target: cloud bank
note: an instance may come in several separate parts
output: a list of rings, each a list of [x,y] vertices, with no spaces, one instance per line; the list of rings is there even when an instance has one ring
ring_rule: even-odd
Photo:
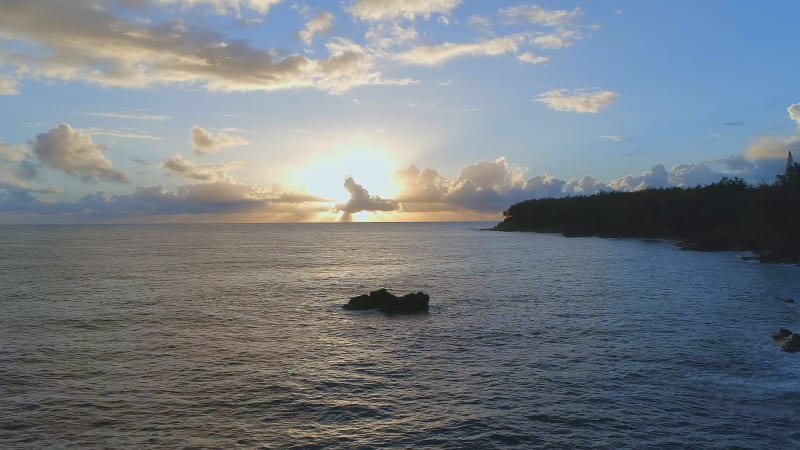
[[[344,13],[369,27],[362,36],[333,36],[317,49],[312,47],[317,36],[331,32],[335,18],[332,12],[322,11],[311,17],[309,6],[295,5],[291,6],[306,22],[296,33],[305,48],[289,50],[224,34],[186,11],[192,9],[233,16],[242,24],[259,23],[281,0],[131,0],[100,2],[92,0],[10,0],[3,3],[0,18],[0,71],[0,95],[13,95],[19,92],[18,79],[73,81],[103,86],[140,89],[173,85],[195,87],[214,92],[250,92],[309,88],[337,95],[362,86],[404,86],[417,83],[414,79],[385,76],[383,70],[396,68],[396,61],[408,65],[430,66],[465,57],[495,57],[513,53],[520,62],[539,65],[552,57],[532,52],[530,47],[551,50],[567,47],[584,38],[586,27],[578,23],[583,10],[550,10],[537,5],[506,8],[496,12],[506,20],[495,22],[477,15],[468,20],[495,37],[468,40],[464,42],[427,42],[418,46],[419,37],[429,38],[430,34],[417,32],[418,18],[427,21],[436,16],[440,25],[451,26],[450,16],[463,3],[459,0],[352,0],[341,4]],[[509,34],[503,25],[517,29],[524,25],[526,31]],[[120,113],[107,113],[106,117],[121,117]],[[154,117],[141,120],[159,120]]]

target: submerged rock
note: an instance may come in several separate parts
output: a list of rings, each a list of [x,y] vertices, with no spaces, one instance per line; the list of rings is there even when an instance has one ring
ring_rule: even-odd
[[[780,340],[785,338],[793,334],[790,330],[784,328],[780,328],[779,330],[775,332],[770,335],[773,340]]]
[[[781,328],[770,336],[775,340],[777,345],[784,351],[793,353],[800,352],[800,335],[796,334],[785,328]]]
[[[402,297],[397,297],[384,288],[372,292],[368,295],[362,295],[351,298],[349,302],[343,306],[344,309],[351,310],[377,309],[381,312],[386,313],[410,313],[428,311],[429,295],[421,292],[407,294]]]

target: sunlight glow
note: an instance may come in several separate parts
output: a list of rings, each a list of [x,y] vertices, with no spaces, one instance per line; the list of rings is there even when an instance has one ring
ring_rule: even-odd
[[[391,198],[397,194],[398,187],[395,182],[394,175],[398,168],[395,160],[388,151],[371,148],[358,147],[329,153],[305,165],[293,174],[292,184],[296,185],[305,189],[310,193],[341,203],[345,202],[351,197],[343,185],[346,177],[350,176],[372,194],[385,198]]]

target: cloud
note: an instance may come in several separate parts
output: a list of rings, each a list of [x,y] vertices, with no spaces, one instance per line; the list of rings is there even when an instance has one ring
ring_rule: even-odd
[[[10,190],[29,193],[56,193],[61,191],[53,187],[44,188],[36,186],[30,183],[36,179],[39,173],[39,166],[32,155],[27,151],[27,147],[21,145],[13,146],[8,146],[0,141],[0,190]]]
[[[529,52],[521,53],[517,58],[519,61],[531,64],[539,64],[547,62],[550,58],[547,56],[537,56]]]
[[[796,122],[800,127],[800,103],[790,105],[787,109],[788,114],[789,113],[790,118]]]
[[[117,112],[90,112],[86,114],[91,116],[108,118],[121,119],[141,120],[150,121],[165,121],[173,119],[168,115],[159,115],[141,114],[137,114]]]
[[[735,127],[744,126],[746,123],[742,121],[729,121],[722,124],[725,126],[731,127]]]
[[[77,201],[53,202],[41,201],[28,191],[5,188],[0,183],[0,220],[9,221],[16,217],[23,217],[25,221],[82,223],[91,222],[105,222],[115,220],[127,222],[149,222],[185,220],[236,221],[308,221],[329,210],[329,206],[318,204],[318,198],[307,194],[275,189],[266,189],[260,186],[240,183],[230,178],[210,182],[182,185],[171,191],[161,186],[136,187],[129,194],[113,195],[102,193],[86,195]]]
[[[531,43],[541,48],[555,50],[571,46],[576,42],[583,39],[583,33],[578,30],[573,30],[561,29],[552,33],[540,34],[531,39]]]
[[[583,113],[596,113],[610,104],[619,96],[614,92],[605,90],[593,89],[579,89],[571,91],[567,89],[555,89],[539,94],[536,99],[536,102],[544,103],[554,110],[559,111],[569,111]]]
[[[501,157],[493,161],[484,161],[469,165],[461,169],[458,177],[453,180],[447,180],[434,169],[425,169],[421,171],[414,165],[397,172],[396,178],[403,189],[396,199],[404,212],[430,212],[453,211],[500,212],[511,204],[530,198],[542,198],[552,196],[562,196],[566,182],[548,174],[538,175],[526,180],[524,169],[510,164],[506,159]]]
[[[228,134],[223,132],[213,133],[195,124],[191,129],[192,139],[192,147],[195,153],[202,155],[213,153],[223,149],[241,146],[249,144],[247,140],[239,136]]]
[[[576,8],[572,11],[560,10],[549,10],[538,5],[522,5],[501,9],[500,11],[510,23],[529,23],[545,25],[554,27],[566,25],[572,23],[584,13],[580,8]]]
[[[341,43],[328,46],[329,54],[327,58],[314,59],[276,49],[255,48],[248,41],[228,37],[208,28],[199,28],[183,21],[141,22],[131,17],[130,11],[121,11],[118,3],[99,8],[94,2],[84,1],[37,0],[5,2],[0,17],[0,39],[8,42],[7,48],[0,50],[4,63],[14,69],[17,77],[74,81],[112,87],[142,88],[175,84],[197,86],[213,92],[269,91],[285,89],[312,88],[338,93],[363,85],[409,84],[410,80],[384,80],[375,69],[374,55],[349,47],[344,52]],[[168,2],[188,6],[202,3],[218,6],[220,12],[244,6],[265,12],[274,1],[204,1],[176,0]]]
[[[395,211],[399,208],[396,201],[382,199],[378,196],[372,195],[361,185],[355,182],[352,177],[348,177],[345,181],[344,186],[350,194],[350,198],[345,204],[339,204],[335,206],[336,211],[343,212],[341,221],[349,221],[352,214],[362,211]]]
[[[663,164],[658,164],[641,175],[637,176],[630,175],[617,179],[613,180],[609,183],[609,187],[614,190],[621,191],[637,191],[649,188],[661,188],[669,186],[669,174]]]
[[[691,187],[699,185],[704,185],[716,182],[720,180],[722,176],[720,173],[714,171],[704,163],[695,163],[691,164],[680,164],[672,168],[669,176],[670,184],[675,186],[684,187]]]
[[[416,41],[419,36],[417,31],[413,24],[406,26],[400,23],[395,21],[391,22],[383,22],[371,23],[368,31],[365,36],[371,45],[383,50],[412,43]]]
[[[746,149],[745,156],[751,160],[762,159],[777,159],[786,160],[788,150],[800,155],[800,136],[795,136],[782,138],[766,136],[758,139]]]
[[[0,75],[0,95],[15,95],[19,94],[17,87],[17,80],[13,78],[8,76],[4,76]]]
[[[524,35],[511,35],[513,36],[502,37],[475,43],[458,44],[447,42],[434,46],[419,46],[408,51],[395,55],[396,59],[407,64],[416,65],[434,65],[441,64],[455,58],[467,56],[494,56],[516,52],[520,44],[524,39]]]
[[[569,195],[592,195],[608,189],[607,185],[601,182],[596,178],[588,176],[584,176],[579,180],[573,179],[566,183],[564,188],[564,192]]]
[[[623,137],[616,135],[601,135],[597,138],[616,142],[621,142],[625,139]]]
[[[44,166],[61,171],[79,177],[85,181],[94,181],[98,179],[121,183],[129,183],[130,181],[126,175],[112,167],[112,163],[103,155],[101,147],[94,143],[90,135],[74,129],[69,124],[62,124],[47,132],[37,135],[33,143],[33,151]]]
[[[403,18],[412,20],[419,16],[427,20],[434,14],[438,14],[449,15],[454,9],[460,5],[461,0],[355,0],[346,10],[356,19],[367,21],[394,20]]]
[[[475,27],[485,32],[491,31],[491,20],[485,17],[478,15],[473,15],[468,18],[467,23],[471,26]]]
[[[585,176],[567,181],[546,173],[526,177],[526,169],[511,165],[504,157],[493,161],[484,161],[464,167],[456,179],[447,180],[434,169],[419,170],[415,165],[397,172],[396,177],[403,190],[395,199],[403,212],[431,212],[452,211],[499,212],[513,204],[527,199],[556,198],[572,195],[590,195],[603,191],[636,191],[648,188],[689,187],[716,182],[724,176],[742,176],[753,179],[756,175],[774,180],[776,169],[759,161],[746,161],[746,167],[734,174],[727,172],[717,172],[704,163],[680,164],[668,170],[663,164],[659,164],[639,175],[630,175],[616,179],[607,184],[591,176]]]
[[[241,14],[241,11],[246,8],[262,14],[267,14],[270,8],[280,3],[283,0],[155,0],[156,3],[163,4],[177,4],[186,7],[191,7],[199,5],[208,5],[212,7],[217,14],[228,14],[232,13]]]
[[[326,48],[331,56],[326,60],[318,62],[317,70],[321,75],[318,83],[319,87],[331,93],[340,94],[356,86],[367,85],[402,85],[415,84],[416,80],[406,79],[382,79],[381,73],[372,71],[375,65],[375,57],[364,47],[344,38],[333,38],[326,43]]]
[[[78,131],[86,133],[90,135],[106,135],[115,137],[150,140],[161,140],[160,137],[138,132],[125,130],[103,129],[97,128],[83,128],[76,131]]]
[[[402,190],[396,199],[401,202],[441,202],[449,189],[443,177],[434,169],[425,169],[421,172],[417,166],[412,164],[406,169],[400,170],[396,172],[395,177],[396,181],[402,186]]]
[[[199,181],[216,181],[225,179],[227,176],[227,167],[222,165],[199,165],[187,159],[180,155],[176,155],[162,162],[161,167],[166,169],[175,174],[180,176]]]
[[[314,36],[317,34],[328,31],[332,28],[334,17],[332,13],[326,11],[319,14],[310,20],[298,34],[301,40],[307,45],[311,45]]]

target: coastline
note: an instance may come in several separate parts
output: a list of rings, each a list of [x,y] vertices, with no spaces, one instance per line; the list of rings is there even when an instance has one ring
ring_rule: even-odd
[[[756,260],[761,263],[778,264],[791,264],[800,265],[800,255],[784,252],[779,248],[766,248],[750,245],[746,243],[711,235],[669,235],[645,233],[641,234],[634,233],[596,232],[586,229],[570,228],[558,229],[515,226],[505,221],[484,230],[489,231],[512,232],[526,232],[560,234],[565,238],[582,237],[595,237],[615,239],[663,240],[672,241],[677,250],[712,252],[732,251],[745,252],[751,252],[755,256],[742,258],[749,260]]]

